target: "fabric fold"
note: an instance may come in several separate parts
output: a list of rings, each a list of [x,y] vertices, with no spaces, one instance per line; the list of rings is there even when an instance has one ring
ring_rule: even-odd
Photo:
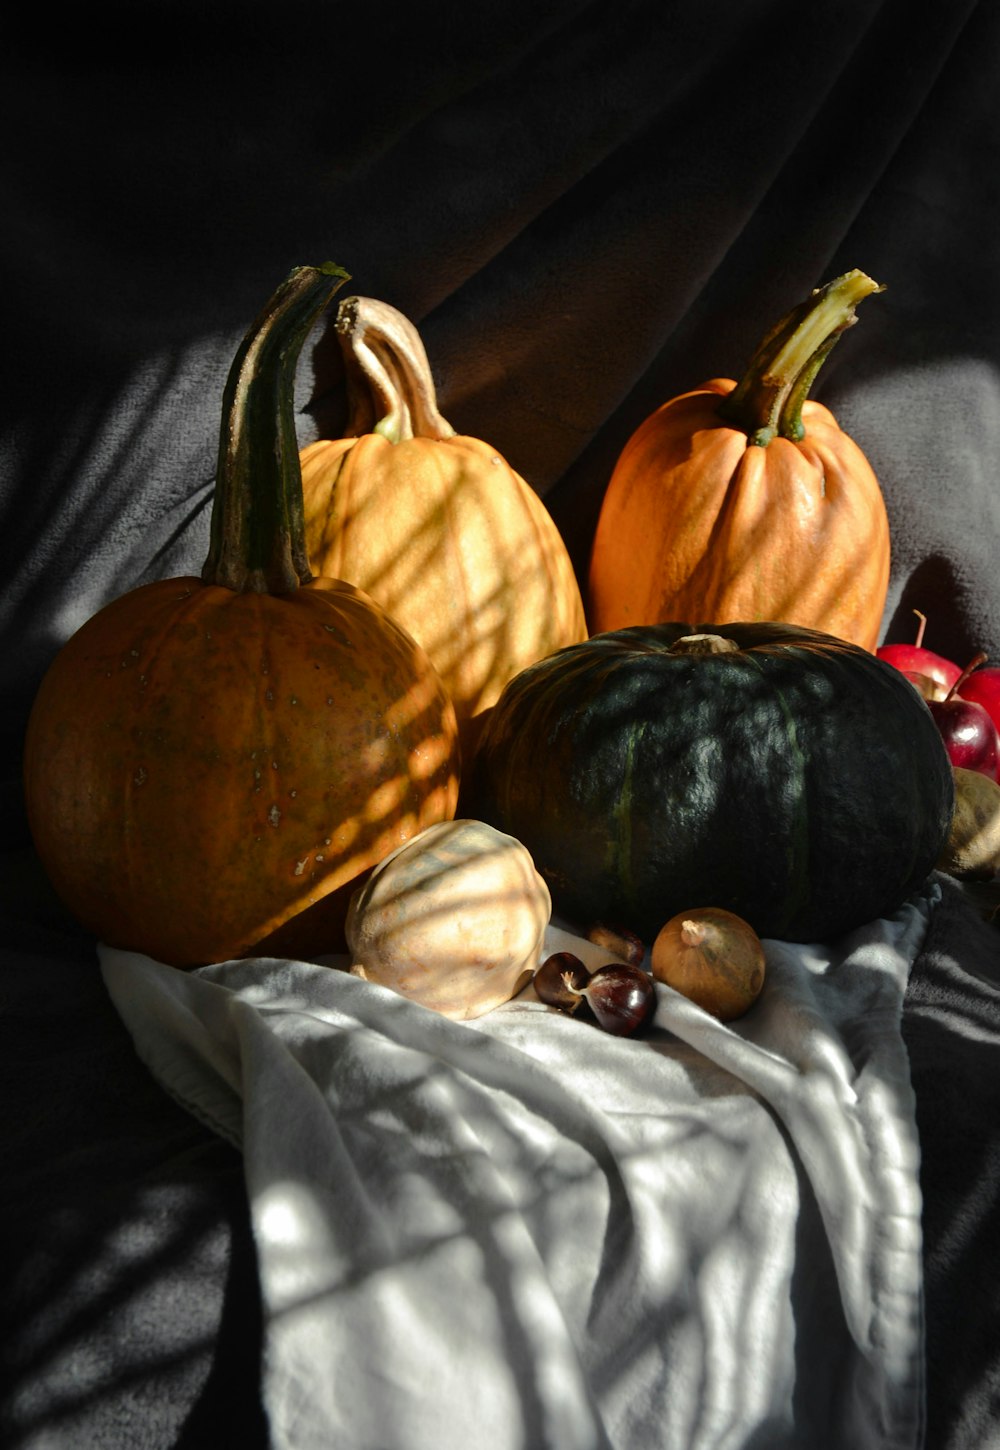
[[[718,1450],[752,1446],[919,1450],[923,1420],[919,1159],[906,1055],[899,1028],[903,988],[934,904],[928,895],[833,946],[795,947],[767,941],[767,985],[748,1016],[726,1027],[661,985],[653,1028],[643,1040],[617,1039],[538,1004],[531,992],[470,1024],[453,1022],[326,964],[250,958],[185,974],[139,955],[101,948],[103,979],[149,1070],[187,1108],[243,1148],[266,1324],[264,1392],[275,1447],[450,1450],[480,1442],[496,1450]],[[554,923],[546,949],[573,949],[596,965],[595,948]]]

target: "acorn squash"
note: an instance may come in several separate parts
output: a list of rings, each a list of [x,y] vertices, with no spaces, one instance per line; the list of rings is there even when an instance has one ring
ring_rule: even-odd
[[[523,842],[550,888],[556,910],[574,921],[611,920],[630,926],[648,941],[671,916],[701,906],[722,907],[744,918],[761,935],[798,941],[830,939],[893,910],[923,883],[945,845],[954,803],[954,776],[926,703],[897,671],[858,646],[804,627],[744,622],[720,625],[659,624],[605,633],[534,664],[508,683],[485,726],[472,768],[471,797],[477,814]]]
[[[353,975],[385,986],[412,1001],[459,1021],[475,1018],[509,1000],[530,980],[540,960],[551,909],[550,893],[522,844],[479,820],[457,820],[431,825],[382,860],[352,896],[345,928]]]

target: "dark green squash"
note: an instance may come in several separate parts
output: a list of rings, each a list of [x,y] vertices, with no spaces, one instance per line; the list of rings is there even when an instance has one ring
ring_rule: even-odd
[[[905,678],[865,650],[820,632],[776,622],[720,625],[659,624],[604,633],[547,657],[510,680],[489,717],[473,765],[472,803],[477,815],[525,843],[551,890],[557,911],[578,924],[603,919],[631,927],[648,940],[674,913],[700,906],[723,907],[745,918],[759,934],[794,941],[826,941],[895,909],[926,880],[947,838],[955,798],[951,767],[926,704]]]

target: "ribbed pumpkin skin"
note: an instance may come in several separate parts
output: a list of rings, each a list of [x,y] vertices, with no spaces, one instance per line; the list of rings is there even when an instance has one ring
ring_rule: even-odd
[[[38,853],[56,889],[79,920],[101,939],[184,968],[243,955],[255,949],[309,954],[343,949],[342,926],[350,890],[364,871],[421,829],[455,814],[458,778],[457,727],[451,705],[425,654],[371,601],[349,585],[321,578],[285,596],[231,591],[193,578],[174,578],[145,586],[107,605],[75,634],[55,658],[38,693],[26,735],[25,774],[28,814]]]
[[[458,434],[444,439],[415,437],[392,443],[375,432],[354,439],[320,440],[301,451],[307,549],[315,571],[352,581],[371,595],[426,648],[454,702],[464,747],[471,753],[476,730],[473,720],[493,705],[505,683],[527,665],[588,635],[580,592],[563,540],[538,494],[486,442]]]
[[[822,404],[806,400],[801,411],[806,436],[798,443],[779,436],[763,447],[750,444],[745,431],[725,425],[717,415],[718,401],[736,387],[729,379],[713,379],[701,388],[671,400],[646,419],[626,445],[612,475],[600,513],[591,555],[587,614],[594,634],[634,625],[693,618],[736,619],[748,622],[782,620],[827,632],[874,651],[878,641],[889,579],[890,547],[888,521],[880,486],[863,452]]]
[[[600,918],[633,928],[648,940],[677,912],[708,905],[740,914],[761,935],[796,941],[828,940],[894,909],[926,879],[948,833],[954,797],[949,761],[926,705],[903,677],[865,651],[820,633],[774,623],[689,626],[679,624],[637,627],[596,636],[528,669],[508,685],[485,726],[473,772],[473,800],[479,816],[525,843],[560,912],[581,925]],[[673,652],[675,642],[694,632],[720,634],[740,646],[733,653],[696,655]]]

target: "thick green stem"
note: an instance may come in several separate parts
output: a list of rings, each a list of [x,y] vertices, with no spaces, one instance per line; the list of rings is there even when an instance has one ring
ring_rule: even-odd
[[[719,415],[728,425],[743,429],[752,445],[764,446],[777,436],[799,441],[804,435],[801,408],[822,364],[843,332],[855,322],[855,308],[862,299],[884,289],[864,273],[855,269],[817,289],[783,318],[759,344],[743,377],[732,392],[719,404]]]
[[[299,355],[309,332],[337,289],[350,277],[332,262],[319,267],[296,267],[279,287],[246,334],[234,360],[224,391],[218,465],[209,551],[202,573],[203,580],[240,592],[289,593],[312,578],[305,543],[302,485],[294,411],[294,377]]]

